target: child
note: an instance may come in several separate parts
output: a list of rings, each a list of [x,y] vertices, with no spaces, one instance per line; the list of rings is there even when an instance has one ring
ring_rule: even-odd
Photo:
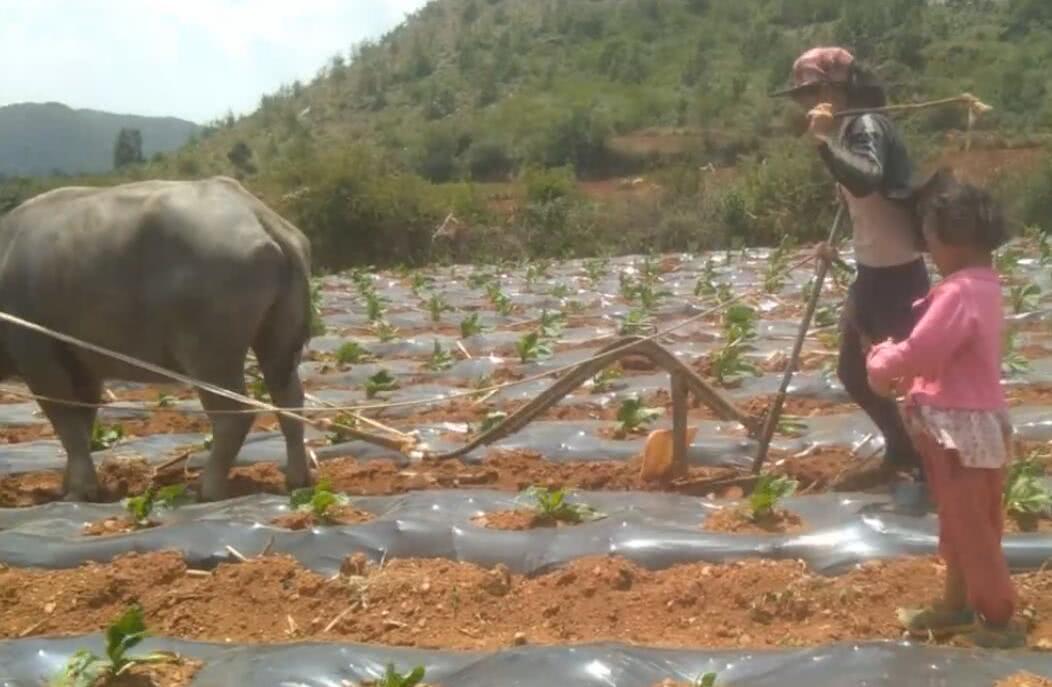
[[[1026,644],[1025,631],[1012,622],[1016,604],[1016,594],[1001,546],[1003,530],[1002,496],[1005,468],[1011,454],[1011,427],[1001,386],[1002,294],[999,279],[992,266],[992,253],[1007,239],[1001,213],[987,193],[939,172],[920,193],[918,203],[927,249],[944,280],[916,305],[920,318],[911,335],[900,343],[886,342],[874,345],[867,355],[868,380],[874,392],[889,398],[899,379],[909,385],[903,412],[905,424],[923,461],[939,517],[939,551],[948,568],[944,599],[929,609],[902,612],[910,633],[925,637],[970,632],[974,644],[990,648],[1011,648]]]

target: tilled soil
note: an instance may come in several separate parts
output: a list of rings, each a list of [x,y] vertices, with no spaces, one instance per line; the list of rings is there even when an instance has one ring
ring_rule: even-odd
[[[783,534],[804,532],[807,528],[805,522],[796,514],[782,510],[776,510],[766,517],[753,520],[743,508],[725,507],[708,516],[703,523],[704,530],[715,532],[746,534]]]
[[[190,571],[176,551],[123,555],[106,564],[91,563],[69,570],[5,569],[0,573],[0,633],[2,637],[73,635],[101,630],[133,602],[142,603],[150,631],[163,636],[220,642],[342,641],[437,649],[492,650],[523,643],[542,645],[612,641],[674,648],[789,647],[900,638],[895,609],[929,603],[940,591],[945,570],[932,558],[917,558],[867,563],[835,579],[815,575],[799,561],[750,560],[727,565],[691,564],[653,572],[616,557],[588,557],[532,579],[511,573],[501,566],[491,569],[443,560],[398,559],[379,567],[355,562],[347,568],[356,575],[328,578],[307,570],[290,557],[274,556],[218,566],[213,572]],[[1024,607],[1036,618],[1029,640],[1033,647],[1052,647],[1052,572],[1044,571],[1014,577]]]
[[[643,482],[640,477],[641,460],[553,463],[537,453],[495,450],[479,464],[468,464],[458,460],[401,465],[391,460],[358,461],[352,457],[322,461],[319,475],[330,480],[332,490],[353,495],[389,495],[429,489],[483,488],[518,492],[531,486],[610,491],[665,491],[692,495],[740,496],[751,482],[751,478],[727,467],[693,467],[683,476],[666,483]],[[186,484],[192,489],[197,485],[200,470],[175,466],[158,475],[144,459],[120,458],[100,462],[98,472],[103,502],[112,502],[144,492],[152,481],[159,485]],[[805,457],[793,458],[771,453],[772,470],[799,479],[801,489],[813,492],[827,490],[836,477],[858,462],[845,449],[823,449]],[[25,507],[61,500],[62,472],[40,471],[0,477],[0,507]],[[286,494],[285,477],[280,464],[267,462],[236,467],[231,471],[231,496],[240,496],[259,493]]]
[[[489,512],[473,518],[472,522],[481,527],[509,531],[522,531],[540,528],[552,528],[573,526],[581,523],[546,516],[535,511],[526,509]]]
[[[328,509],[322,518],[309,511],[294,511],[274,518],[271,522],[275,526],[291,530],[303,530],[317,527],[362,524],[369,522],[376,518],[373,514],[347,506],[333,506]]]
[[[1028,673],[1018,673],[998,682],[995,687],[1052,687],[1052,680]]]
[[[202,663],[186,658],[182,658],[172,663],[136,664],[118,677],[99,682],[99,687],[184,687],[191,684],[193,677],[202,667]]]

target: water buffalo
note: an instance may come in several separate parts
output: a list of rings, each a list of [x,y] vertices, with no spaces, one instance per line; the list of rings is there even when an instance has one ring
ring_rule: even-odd
[[[305,398],[297,370],[303,348],[310,337],[310,243],[304,235],[231,178],[219,177],[196,181],[146,181],[105,188],[66,187],[31,198],[0,219],[0,310],[93,343],[236,392],[245,392],[244,366],[249,347],[255,352],[269,392],[277,405],[300,408]],[[0,325],[0,377],[20,377],[35,395],[97,404],[106,379],[146,382],[166,381],[152,373],[7,323]],[[63,487],[68,500],[97,500],[99,488],[90,451],[95,409],[40,401],[41,408],[51,422],[68,456]],[[215,413],[245,406],[204,391],[199,395],[213,426],[213,442],[199,492],[204,501],[226,497],[228,474],[250,428],[252,415]],[[292,489],[310,484],[302,423],[283,417],[279,419],[287,446],[287,485]]]

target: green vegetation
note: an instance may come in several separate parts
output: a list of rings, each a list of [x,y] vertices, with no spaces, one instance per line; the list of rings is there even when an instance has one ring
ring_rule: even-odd
[[[796,491],[798,485],[796,481],[784,476],[775,476],[771,474],[765,474],[760,477],[749,499],[748,507],[750,516],[753,521],[759,521],[771,517],[776,507],[781,500],[790,496]]]
[[[106,631],[106,654],[103,658],[87,650],[79,650],[73,654],[60,674],[51,681],[52,687],[93,687],[119,677],[136,665],[174,661],[174,655],[163,653],[156,653],[143,656],[128,656],[126,653],[142,642],[148,635],[143,616],[143,609],[136,604],[123,613]]]
[[[616,415],[619,423],[618,434],[623,436],[640,431],[662,415],[662,409],[646,407],[641,399],[637,397],[630,397],[623,400]]]
[[[294,509],[311,513],[319,522],[325,522],[329,520],[333,509],[345,505],[348,501],[347,497],[332,491],[331,483],[326,479],[320,479],[316,486],[294,490],[290,495],[290,506]]]
[[[439,372],[449,369],[454,363],[453,357],[450,352],[442,348],[439,342],[436,339],[433,344],[433,349],[431,355],[425,364],[426,369],[433,372]]]
[[[90,443],[91,451],[101,451],[110,449],[118,443],[124,438],[124,433],[123,428],[119,425],[108,425],[97,422],[93,425]]]
[[[157,489],[151,487],[142,495],[126,498],[124,504],[125,508],[134,523],[140,527],[149,525],[151,516],[155,510],[159,508],[166,509],[175,508],[190,502],[190,498],[185,484],[178,484]]]
[[[211,122],[186,147],[101,177],[0,180],[0,211],[41,190],[71,183],[106,184],[135,179],[233,175],[309,234],[319,268],[424,263],[436,257],[431,236],[450,214],[469,229],[456,254],[478,261],[775,245],[788,236],[805,243],[822,237],[833,212],[831,183],[811,144],[800,138],[802,115],[791,103],[767,95],[787,81],[794,56],[813,44],[844,43],[879,71],[896,103],[974,92],[996,108],[979,122],[973,147],[1015,148],[1042,143],[1052,128],[1052,93],[1044,70],[1052,55],[1052,27],[1044,4],[1035,0],[890,0],[876,4],[844,0],[746,0],[730,3],[695,0],[534,0],[433,0],[377,43],[363,43],[329,61],[309,83],[295,82],[262,97],[255,113]],[[962,145],[966,116],[961,108],[942,108],[900,118],[914,158],[931,160]],[[1052,214],[1052,156],[1045,155],[1039,169],[1018,180],[1010,164],[996,181],[1017,217],[1027,223],[1046,223]],[[647,194],[594,193],[576,182],[643,176]],[[785,272],[772,266],[764,281],[774,292]],[[585,265],[593,284],[606,269]],[[143,146],[148,150],[152,136],[143,128]]]
[[[372,399],[376,397],[378,393],[390,391],[398,389],[399,385],[397,381],[387,370],[382,369],[366,380],[365,387],[367,398]]]
[[[1010,466],[1004,489],[1003,501],[1006,512],[1018,522],[1024,531],[1034,530],[1037,526],[1037,521],[1041,516],[1048,517],[1052,508],[1052,494],[1041,481],[1045,474],[1044,467],[1035,454],[1016,461]]]
[[[594,520],[604,517],[594,509],[587,505],[579,503],[573,503],[568,500],[565,490],[561,489],[551,489],[540,487],[531,487],[525,492],[525,496],[530,499],[540,519],[552,522],[580,523],[585,520]]]
[[[365,683],[375,687],[416,687],[422,684],[425,677],[425,668],[421,666],[417,666],[408,673],[402,674],[397,671],[393,664],[389,664],[386,668],[384,675],[378,680],[370,683]]]
[[[373,356],[363,347],[355,341],[350,341],[341,345],[337,350],[335,354],[336,361],[342,365],[349,365],[362,363],[372,359]]]

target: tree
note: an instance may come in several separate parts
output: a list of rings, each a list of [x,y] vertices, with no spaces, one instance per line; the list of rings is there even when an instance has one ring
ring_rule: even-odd
[[[117,136],[114,149],[114,168],[119,169],[132,164],[138,164],[144,162],[141,130],[133,128],[122,128]]]
[[[238,171],[248,174],[253,174],[257,171],[256,167],[252,161],[253,153],[250,147],[243,141],[237,141],[227,153],[227,158]]]

